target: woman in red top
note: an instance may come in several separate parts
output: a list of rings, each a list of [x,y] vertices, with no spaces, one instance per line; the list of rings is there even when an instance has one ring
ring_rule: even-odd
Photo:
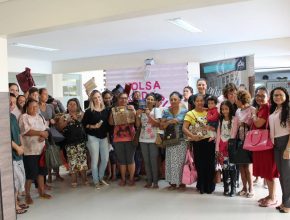
[[[271,150],[259,151],[253,152],[253,175],[258,177],[259,176],[265,179],[268,186],[269,195],[262,199],[258,200],[259,206],[263,207],[267,207],[271,206],[276,205],[277,201],[275,196],[276,186],[274,179],[279,176],[277,168],[274,159],[274,149],[269,149]],[[268,92],[266,88],[262,86],[257,88],[255,92],[255,97],[254,104],[257,109],[256,114],[253,115],[253,125],[252,129],[265,129],[269,118],[269,110],[270,108],[268,102]]]

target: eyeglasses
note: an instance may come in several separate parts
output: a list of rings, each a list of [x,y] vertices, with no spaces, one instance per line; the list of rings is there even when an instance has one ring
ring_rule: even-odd
[[[276,94],[272,95],[276,98],[279,97],[285,97],[285,95],[283,94]]]

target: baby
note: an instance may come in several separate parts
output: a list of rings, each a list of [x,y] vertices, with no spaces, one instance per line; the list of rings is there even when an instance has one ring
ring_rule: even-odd
[[[216,107],[217,103],[217,98],[214,96],[209,96],[207,99],[208,110],[207,113],[207,121],[209,128],[209,132],[210,140],[208,141],[214,140],[216,136],[216,132],[218,127],[219,117],[218,108]]]

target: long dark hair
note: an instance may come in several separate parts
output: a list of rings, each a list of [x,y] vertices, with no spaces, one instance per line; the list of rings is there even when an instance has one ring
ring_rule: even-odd
[[[82,112],[82,110],[79,100],[76,98],[72,98],[68,100],[67,103],[67,108],[70,102],[75,102],[77,106],[77,111],[78,113]],[[68,110],[68,108],[66,112],[69,113]]]
[[[232,120],[235,114],[235,111],[234,106],[230,101],[226,100],[222,102],[220,106],[220,115],[219,119],[220,123],[220,128],[221,130],[222,123],[224,119],[224,115],[222,113],[222,106],[224,105],[228,107],[229,109],[229,119],[228,128],[231,129],[232,125]]]
[[[254,95],[253,104],[252,103],[253,107],[257,108],[260,107],[256,101],[256,96],[259,90],[265,91],[268,96],[269,94],[268,89],[264,86],[260,86],[256,88]]]
[[[270,101],[271,105],[270,110],[270,114],[271,114],[276,110],[277,106],[273,99],[274,93],[276,90],[280,90],[283,91],[286,97],[286,99],[284,103],[282,105],[282,110],[280,120],[280,124],[282,127],[286,127],[287,122],[289,118],[289,96],[288,92],[285,88],[281,87],[277,87],[273,89],[270,94]]]

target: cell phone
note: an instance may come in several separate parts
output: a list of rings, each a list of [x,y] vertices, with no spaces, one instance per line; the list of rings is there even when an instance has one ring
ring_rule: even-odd
[[[104,120],[100,120],[98,124],[101,125],[102,125],[103,121]]]
[[[146,108],[146,101],[144,100],[138,100],[138,109],[145,110]]]

